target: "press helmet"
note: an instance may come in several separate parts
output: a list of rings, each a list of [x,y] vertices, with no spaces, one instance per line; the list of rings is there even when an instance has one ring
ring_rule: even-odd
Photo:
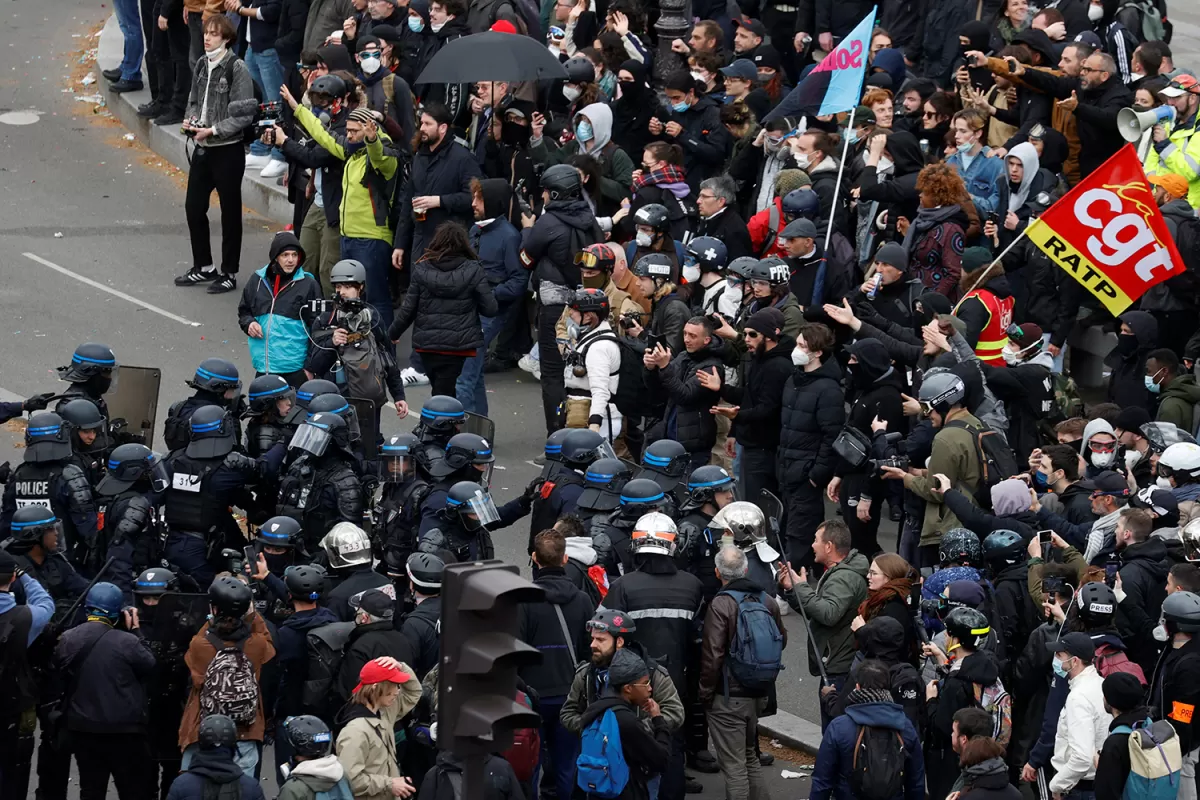
[[[638,259],[631,272],[637,277],[651,279],[655,281],[669,281],[673,273],[674,265],[669,257],[661,253],[650,253]]]
[[[546,169],[542,174],[539,181],[542,190],[548,192],[551,201],[578,199],[581,195],[582,185],[579,173],[575,167],[568,164],[557,164]]]
[[[1157,464],[1157,476],[1166,478],[1175,477],[1178,483],[1183,483],[1179,478],[1185,476],[1195,478],[1200,477],[1200,445],[1184,442],[1169,445],[1162,453]]]
[[[723,272],[728,262],[728,250],[725,244],[718,238],[707,236],[701,236],[692,239],[688,244],[686,252],[695,259],[702,273],[707,272]]]
[[[230,717],[219,714],[211,714],[202,719],[199,726],[198,743],[201,750],[211,750],[219,748],[233,748],[237,745],[238,735],[237,726]]]
[[[649,203],[640,207],[633,215],[634,224],[647,226],[659,233],[665,232],[669,225],[669,213],[665,206],[657,203]]]
[[[246,615],[250,608],[253,597],[252,592],[247,584],[232,576],[223,576],[214,580],[208,591],[208,598],[217,616],[240,618]]]
[[[1117,603],[1114,591],[1104,583],[1093,581],[1083,585],[1079,592],[1077,609],[1079,617],[1087,624],[1094,627],[1106,625],[1112,621]]]
[[[329,726],[318,717],[306,714],[287,718],[284,723],[284,728],[287,739],[295,754],[308,758],[320,758],[329,754],[334,741]]]
[[[367,279],[365,266],[359,261],[354,259],[344,259],[335,263],[331,270],[329,280],[331,285],[343,283],[351,283],[365,286]]]
[[[294,565],[288,567],[284,572],[284,583],[291,597],[298,600],[314,602],[320,599],[324,592],[327,579],[327,575],[323,569],[315,565]]]
[[[953,564],[958,564],[963,566],[978,567],[982,565],[982,549],[978,536],[973,532],[964,528],[954,528],[943,534],[939,546],[938,554],[939,558],[939,564],[944,567]]]

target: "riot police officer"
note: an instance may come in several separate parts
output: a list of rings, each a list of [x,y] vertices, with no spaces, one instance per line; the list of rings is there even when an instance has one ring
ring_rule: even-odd
[[[433,553],[443,550],[453,553],[459,562],[490,559],[495,557],[494,545],[488,526],[500,523],[500,515],[486,487],[472,481],[462,481],[453,485],[446,495],[445,504],[432,518],[437,526],[422,534],[418,547],[418,552]]]
[[[367,590],[385,587],[391,588],[389,579],[372,569],[372,552],[369,538],[363,529],[355,524],[343,521],[336,524],[322,540],[321,544],[332,573],[333,588],[324,596],[324,603],[342,622],[353,621],[358,596]]]
[[[115,449],[109,459],[109,472],[96,489],[104,522],[95,544],[90,550],[85,566],[94,571],[109,558],[114,559],[108,580],[121,589],[128,603],[132,604],[132,577],[160,560],[162,547],[155,510],[171,481],[161,457],[142,444],[124,444]]]
[[[544,447],[543,453],[533,459],[535,464],[542,467],[541,481],[555,480],[555,476],[563,469],[561,455],[561,447],[563,442],[572,429],[562,428],[555,431],[547,437]]]
[[[277,473],[284,454],[283,445],[277,445],[261,458],[254,460],[234,451],[235,443],[232,420],[224,410],[216,406],[205,406],[195,411],[190,420],[191,440],[186,448],[172,453],[167,460],[167,469],[173,476],[165,497],[165,516],[168,532],[165,548],[166,558],[206,589],[217,571],[219,551],[226,545],[244,545],[244,536],[229,510],[235,502],[244,507],[247,502],[246,488],[264,480],[271,481]]]
[[[592,519],[599,515],[606,515],[616,509],[620,503],[621,491],[633,476],[633,469],[625,462],[615,458],[602,458],[592,463],[584,474],[584,484],[577,501],[574,513],[586,527],[590,527]]]
[[[103,396],[109,391],[116,371],[120,368],[113,352],[107,345],[96,343],[85,343],[78,346],[74,352],[69,365],[57,368],[56,372],[61,380],[70,384],[69,388],[63,391],[55,408],[55,413],[60,413],[65,405],[73,399],[82,398],[92,401],[105,419],[111,419]]]
[[[633,529],[638,519],[647,514],[673,509],[672,503],[659,485],[653,480],[646,478],[636,478],[627,482],[621,491],[618,508],[606,517],[597,516],[592,520],[591,535],[594,541],[606,536],[614,557],[605,566],[610,578],[615,578],[634,569],[634,560],[631,546]]]
[[[323,412],[337,414],[346,422],[349,433],[349,440],[356,454],[361,458],[363,454],[363,446],[360,422],[355,409],[341,393],[325,393],[315,397],[309,402],[308,409],[310,415]]]
[[[660,439],[647,447],[642,457],[642,468],[636,477],[654,480],[670,498],[676,510],[687,500],[685,480],[690,462],[688,453],[681,443],[670,439]]]
[[[541,482],[539,489],[533,498],[529,539],[526,552],[532,552],[534,536],[552,526],[562,514],[574,513],[584,486],[584,474],[591,464],[602,458],[616,458],[612,447],[602,434],[585,428],[571,430],[562,442],[560,453],[563,465],[568,468],[560,473],[557,480],[552,482]]]
[[[56,623],[63,625],[62,613],[87,589],[88,582],[73,567],[59,549],[63,526],[51,509],[43,506],[28,506],[15,511],[11,524],[11,534],[3,546],[26,573],[31,575],[47,590],[56,603]]]
[[[315,552],[322,537],[339,521],[361,524],[364,510],[364,492],[351,452],[348,426],[343,418],[333,413],[321,412],[314,414],[298,428],[289,445],[289,455],[292,460],[280,482],[278,513],[296,519],[303,527],[303,542],[308,552]]]
[[[459,433],[466,418],[466,413],[461,403],[456,398],[442,395],[434,395],[422,406],[419,425],[412,431],[420,440],[422,446],[417,455],[417,465],[428,477],[433,464],[442,458],[450,438]]]
[[[438,555],[426,552],[416,552],[409,557],[404,567],[408,582],[408,590],[416,604],[413,610],[397,621],[396,626],[409,641],[414,658],[412,665],[419,679],[437,664],[439,658],[441,599],[440,595],[445,563]]]
[[[197,368],[193,378],[185,383],[196,391],[191,397],[172,404],[164,422],[164,439],[170,452],[187,447],[190,440],[190,430],[189,423],[192,415],[200,408],[211,405],[226,409],[235,420],[240,418],[244,410],[244,400],[240,394],[241,382],[237,368],[231,361],[219,358],[207,358]],[[240,445],[241,439],[240,428],[235,428],[235,439]]]
[[[164,567],[151,567],[140,574],[133,583],[133,591],[144,643],[155,656],[156,662],[147,685],[148,708],[147,713],[151,754],[154,760],[155,783],[159,786],[159,797],[164,799],[180,770],[181,756],[177,742],[178,734],[189,685],[189,671],[185,663],[188,642],[195,631],[180,628],[179,623],[161,604],[164,595],[179,593],[179,583],[174,573]],[[204,617],[198,613],[190,617],[181,617],[195,622],[197,630]]]
[[[679,565],[699,578],[705,590],[705,598],[710,601],[720,589],[720,582],[714,571],[714,556],[721,543],[713,541],[708,532],[710,522],[719,511],[734,501],[735,479],[722,467],[714,465],[704,465],[693,470],[687,481],[688,495],[680,509],[681,516],[678,522],[679,540],[677,549]]]
[[[91,484],[94,488],[103,477],[107,455],[112,446],[109,438],[107,421],[101,414],[94,402],[78,397],[62,406],[61,416],[69,428],[72,447],[76,461],[87,474]]]
[[[451,488],[461,482],[474,482],[488,489],[495,459],[490,442],[474,433],[461,433],[452,437],[446,447],[443,457],[432,465],[433,477],[438,479],[421,503],[421,522],[418,534],[422,537],[439,524],[437,515],[448,503],[447,498]],[[535,480],[528,486],[523,494],[498,509],[499,518],[493,529],[510,526],[530,512],[533,493],[539,482]]]
[[[259,458],[278,443],[288,444],[297,424],[288,421],[296,404],[297,392],[281,375],[267,374],[255,378],[248,387],[248,406],[242,417],[249,420],[246,427],[246,452],[253,458]]]
[[[323,394],[337,394],[339,390],[336,384],[331,381],[323,379],[312,379],[303,383],[296,391],[296,404],[307,413],[310,403],[314,398]]]
[[[399,434],[390,437],[381,447],[379,476],[383,486],[375,517],[374,532],[382,543],[381,557],[389,568],[395,568],[403,575],[408,557],[415,550],[420,519],[420,504],[431,488],[430,484],[418,476],[416,466],[416,452],[420,445],[419,439],[411,434]]]
[[[308,564],[309,559],[303,548],[302,530],[298,521],[286,516],[276,516],[267,520],[259,527],[255,541],[256,559],[248,571],[252,577],[251,587],[255,594],[255,606],[259,613],[272,624],[278,625],[292,613],[291,601],[284,580],[287,569],[294,565]]]
[[[25,434],[24,461],[12,473],[6,485],[0,511],[0,530],[9,530],[16,509],[35,505],[48,507],[63,524],[58,546],[78,567],[82,551],[76,551],[76,547],[89,545],[96,539],[98,517],[92,487],[84,470],[74,461],[69,432],[61,417],[57,413],[39,412],[31,416]]]
[[[56,397],[55,392],[47,392],[34,395],[23,401],[0,401],[0,424],[7,422],[26,413],[31,413],[44,410],[50,401]]]

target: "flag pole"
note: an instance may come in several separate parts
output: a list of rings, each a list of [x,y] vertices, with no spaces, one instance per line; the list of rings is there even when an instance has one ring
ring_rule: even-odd
[[[839,166],[830,212],[830,217],[822,250],[827,251],[830,243],[836,211],[844,169],[850,143],[850,138],[847,134],[844,138],[843,151]],[[856,108],[851,108],[846,130],[848,132],[853,129],[853,125]]]
[[[1033,220],[1027,224],[1021,232],[987,267],[970,291],[972,291],[985,283],[985,279],[995,265],[1001,262],[1004,256],[1008,254],[1016,244],[1026,237],[1028,230],[1031,225],[1036,224],[1037,220]],[[965,300],[965,295],[954,307],[952,314],[956,314],[958,309]]]

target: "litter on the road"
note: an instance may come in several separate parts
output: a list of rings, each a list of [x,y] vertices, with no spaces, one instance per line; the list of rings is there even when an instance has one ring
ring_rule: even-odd
[[[772,739],[770,743],[773,748],[782,748],[783,746],[780,741],[776,739]]]
[[[135,135],[132,133],[128,133],[123,136],[124,140],[131,142],[135,140]]]
[[[61,232],[55,232],[54,234],[54,238],[59,239],[64,237],[64,234]]]
[[[85,86],[88,86],[96,83],[96,76],[92,73],[87,73],[79,82]]]
[[[96,95],[86,95],[76,96],[75,100],[79,102],[86,102],[101,106],[107,105],[105,99],[102,95],[94,94]]]
[[[781,770],[781,777],[785,779],[791,779],[805,778],[810,777],[799,772],[788,770]]]

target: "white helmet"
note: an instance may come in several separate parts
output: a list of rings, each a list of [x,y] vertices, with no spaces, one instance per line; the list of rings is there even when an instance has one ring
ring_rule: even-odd
[[[1180,539],[1183,545],[1184,554],[1187,561],[1192,562],[1200,562],[1200,519],[1195,519],[1185,525],[1180,531]]]
[[[756,504],[746,501],[734,501],[723,508],[712,518],[708,526],[710,530],[728,531],[735,545],[744,550],[766,540],[766,532],[767,524],[765,515]]]
[[[1158,474],[1162,477],[1169,477],[1174,474],[1181,473],[1193,477],[1200,477],[1200,445],[1186,442],[1180,442],[1169,446],[1161,454],[1158,464]],[[1162,470],[1165,465],[1167,471]]]
[[[655,554],[673,556],[676,549],[678,532],[675,522],[665,514],[657,511],[639,517],[632,533],[632,548],[636,554]]]
[[[321,541],[321,545],[327,554],[330,568],[337,569],[370,563],[372,558],[371,544],[368,536],[362,528],[349,522],[338,522]]]

